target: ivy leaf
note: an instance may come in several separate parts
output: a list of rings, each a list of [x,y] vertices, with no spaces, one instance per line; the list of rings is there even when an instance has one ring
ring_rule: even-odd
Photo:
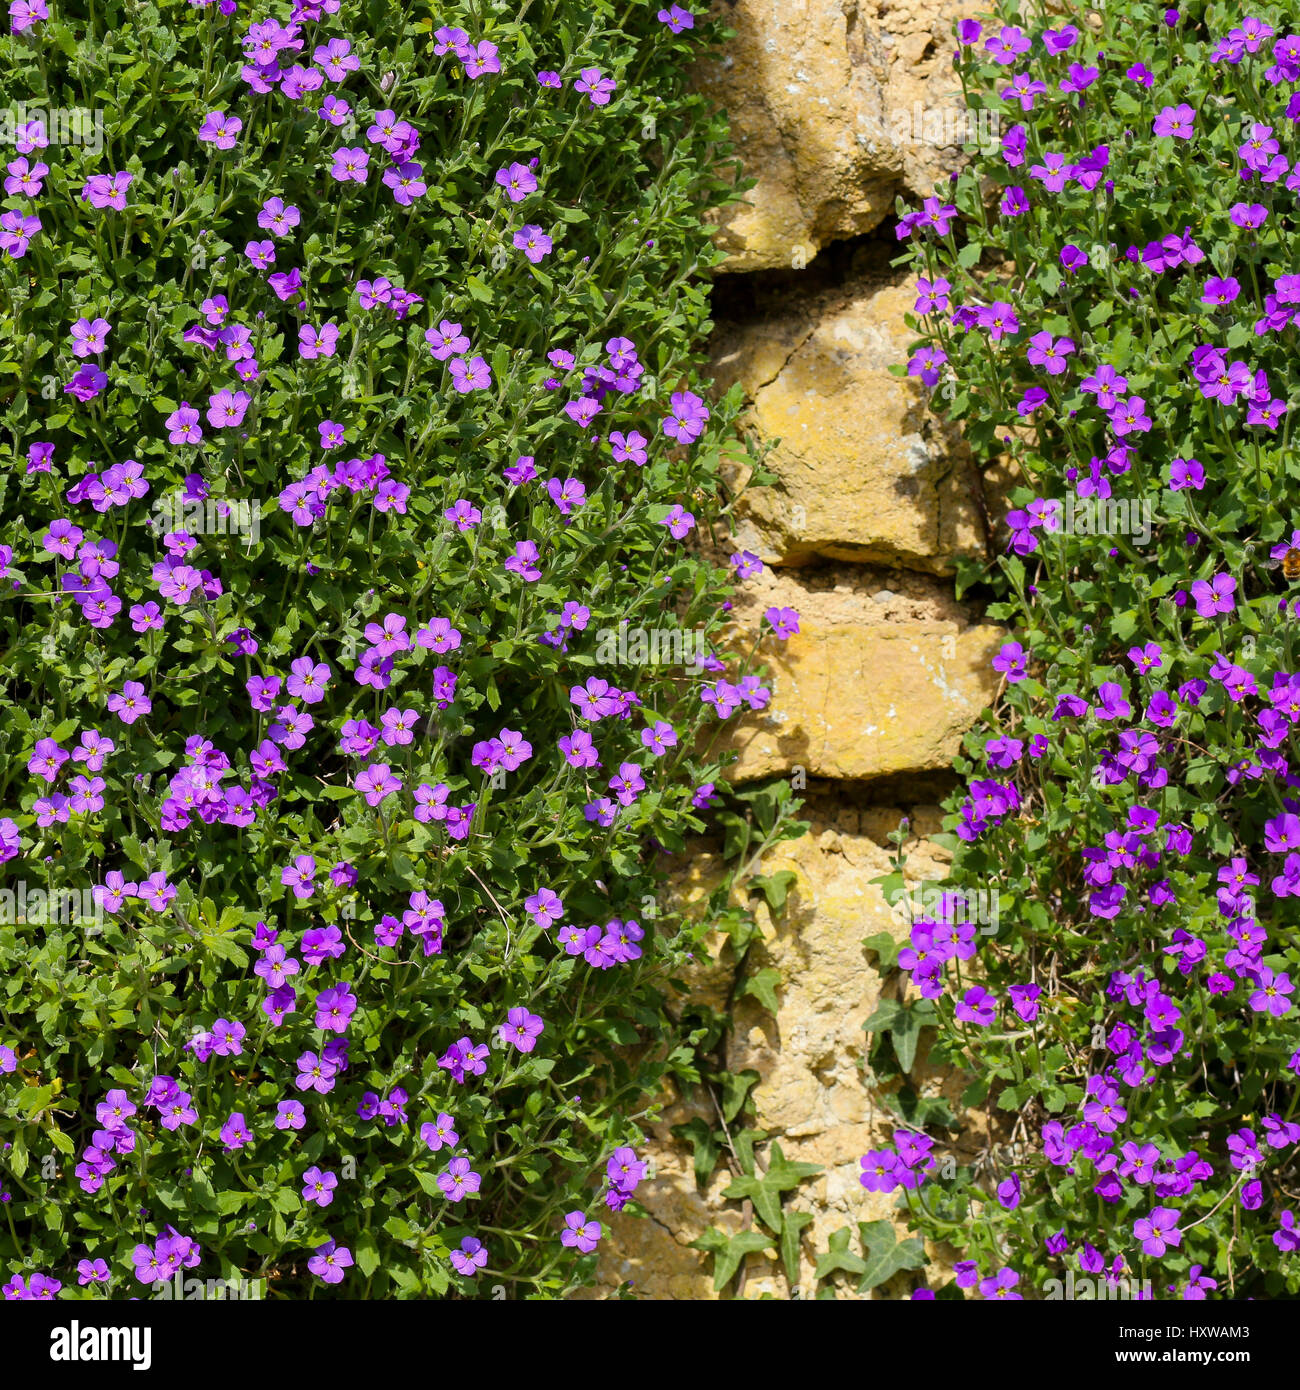
[[[722,1078],[723,1097],[722,1102],[723,1117],[729,1123],[739,1114],[746,1102],[749,1092],[760,1079],[760,1075],[756,1070],[747,1069],[738,1073],[726,1073]]]
[[[898,1015],[902,1012],[903,1006],[899,1001],[891,999],[880,999],[876,1008],[862,1026],[865,1031],[873,1033],[881,1033],[889,1031]]]
[[[729,1238],[716,1228],[711,1228],[689,1246],[706,1251],[713,1255],[714,1290],[719,1292],[729,1283],[738,1270],[743,1259],[749,1254],[772,1247],[772,1239],[755,1230],[742,1231]]]
[[[786,1209],[783,1214],[783,1220],[780,1243],[781,1258],[788,1282],[792,1288],[798,1285],[799,1277],[799,1264],[800,1232],[814,1220],[813,1213]]]
[[[770,1014],[776,1015],[778,1011],[778,1002],[775,987],[781,983],[781,972],[774,967],[767,967],[749,976],[740,992],[741,996],[749,995],[758,999]]]
[[[877,968],[880,973],[884,974],[896,968],[900,944],[889,932],[881,932],[862,940],[864,949],[875,954],[877,958]]]
[[[885,1282],[901,1271],[923,1268],[927,1262],[922,1239],[913,1237],[898,1243],[894,1225],[888,1220],[858,1223],[866,1260],[862,1278],[858,1286],[858,1293],[864,1293]]]
[[[930,1000],[921,1000],[901,1011],[890,1028],[890,1035],[899,1064],[905,1073],[910,1073],[914,1063],[921,1030],[935,1022],[935,1012]]]
[[[815,1273],[816,1280],[820,1281],[835,1272],[841,1270],[853,1274],[863,1275],[867,1269],[867,1262],[860,1256],[850,1251],[848,1245],[853,1233],[850,1227],[844,1227],[831,1235],[828,1250],[818,1257]]]
[[[673,1127],[672,1136],[690,1142],[693,1149],[693,1164],[697,1184],[704,1185],[715,1169],[721,1152],[721,1146],[714,1132],[702,1118],[697,1116],[687,1123]]]
[[[763,892],[771,912],[779,914],[784,910],[790,888],[797,880],[797,874],[791,870],[780,870],[774,874],[757,876],[752,879],[749,886],[751,891],[758,890]]]
[[[774,1232],[782,1230],[782,1193],[797,1188],[803,1179],[823,1171],[821,1165],[786,1160],[779,1143],[773,1143],[769,1163],[766,1173],[745,1175],[735,1179],[723,1193],[724,1197],[735,1199],[750,1199],[765,1224]]]

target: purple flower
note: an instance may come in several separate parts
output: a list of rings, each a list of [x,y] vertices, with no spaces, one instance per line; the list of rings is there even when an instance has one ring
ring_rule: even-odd
[[[1002,1268],[995,1275],[979,1280],[979,1290],[982,1298],[989,1300],[1023,1301],[1023,1296],[1014,1291],[1019,1281],[1019,1274],[1009,1268]]]
[[[492,384],[491,370],[483,356],[475,356],[468,360],[458,357],[451,360],[449,366],[453,387],[458,393],[463,394],[476,390],[489,389]]]
[[[1292,1001],[1287,996],[1293,992],[1294,986],[1288,974],[1275,971],[1266,966],[1260,965],[1250,972],[1250,977],[1255,987],[1249,1001],[1252,1010],[1259,1013],[1267,1013],[1274,1017],[1281,1017],[1290,1011]]]
[[[1235,608],[1235,600],[1233,596],[1237,586],[1235,578],[1226,573],[1220,573],[1213,576],[1210,581],[1198,580],[1191,585],[1191,594],[1195,601],[1198,615],[1202,617],[1210,617],[1233,612]]]
[[[420,1129],[420,1137],[431,1151],[436,1152],[444,1147],[454,1147],[460,1140],[455,1128],[455,1119],[450,1115],[443,1112],[438,1114],[435,1121],[423,1124]]]
[[[345,1270],[354,1263],[351,1251],[346,1247],[338,1246],[332,1239],[317,1247],[308,1261],[308,1269],[326,1284],[336,1284],[342,1281]]]
[[[505,1042],[513,1044],[522,1052],[527,1053],[533,1051],[545,1025],[541,1017],[530,1013],[528,1009],[521,1007],[509,1009],[506,1022],[499,1026],[499,1034]]]
[[[617,85],[614,79],[603,76],[599,68],[592,67],[581,69],[579,77],[574,83],[574,90],[587,95],[592,106],[603,106],[608,104]]]
[[[437,1183],[449,1202],[455,1203],[478,1191],[481,1185],[481,1175],[473,1171],[469,1159],[465,1157],[452,1158],[447,1168],[437,1179]]]
[[[553,248],[552,238],[536,225],[528,224],[516,231],[513,236],[513,244],[515,248],[524,251],[526,258],[533,264],[539,263]]]
[[[89,201],[94,208],[101,209],[108,208],[118,211],[126,210],[126,191],[133,180],[133,175],[124,171],[109,175],[99,174],[91,176],[84,185],[81,195],[82,201]]]
[[[698,438],[710,416],[710,412],[700,397],[691,392],[678,392],[671,396],[670,405],[671,413],[662,423],[663,433],[687,445]]]
[[[995,1021],[997,1004],[996,997],[981,986],[972,986],[965,993],[962,999],[956,1004],[954,1012],[957,1019],[981,1026],[989,1026]]]
[[[1182,1233],[1177,1227],[1179,1216],[1178,1210],[1156,1205],[1147,1217],[1139,1218],[1133,1226],[1134,1235],[1142,1244],[1143,1251],[1147,1254],[1158,1258],[1164,1255],[1168,1249],[1181,1245]]]
[[[1184,139],[1192,138],[1195,111],[1191,106],[1184,103],[1177,106],[1167,106],[1158,113],[1153,124],[1153,134],[1159,138],[1172,137]]]
[[[476,44],[467,44],[456,50],[458,57],[462,58],[466,75],[472,81],[483,75],[500,73],[500,67],[497,47],[488,41],[481,41]]]
[[[302,1178],[302,1194],[303,1200],[323,1208],[331,1204],[334,1197],[334,1190],[338,1184],[337,1174],[329,1171],[322,1171],[318,1166],[312,1166],[305,1171]]]
[[[151,712],[153,704],[146,694],[143,684],[133,681],[126,681],[121,692],[110,695],[107,704],[108,711],[115,714],[123,724],[131,725]]]
[[[465,1237],[457,1250],[452,1251],[449,1258],[457,1272],[466,1277],[474,1277],[478,1270],[486,1265],[488,1258],[488,1250],[476,1237]]]
[[[496,184],[504,189],[509,200],[516,203],[523,200],[538,188],[538,182],[528,165],[516,162],[497,170],[495,177]]]
[[[210,143],[220,150],[228,150],[234,147],[237,137],[243,126],[242,120],[236,116],[228,116],[222,111],[212,111],[206,115],[198,131],[198,138],[205,143]]]
[[[599,1222],[589,1221],[583,1211],[573,1211],[564,1216],[565,1228],[561,1234],[561,1245],[572,1248],[576,1247],[583,1255],[595,1249],[602,1233],[602,1228]]]

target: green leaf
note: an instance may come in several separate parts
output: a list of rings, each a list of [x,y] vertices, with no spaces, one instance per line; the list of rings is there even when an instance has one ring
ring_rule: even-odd
[[[790,887],[797,881],[797,874],[790,870],[782,870],[772,875],[764,876],[756,876],[750,880],[749,887],[751,891],[762,890],[772,913],[781,913],[784,909]]]
[[[707,1251],[713,1255],[714,1290],[719,1292],[732,1280],[746,1255],[773,1247],[772,1239],[755,1230],[742,1231],[729,1238],[716,1228],[711,1228],[688,1247]]]
[[[861,1275],[867,1270],[867,1261],[849,1250],[848,1245],[853,1233],[851,1227],[843,1227],[830,1236],[828,1250],[818,1257],[814,1277],[819,1281],[838,1271]]]
[[[756,1070],[747,1069],[738,1073],[726,1073],[722,1078],[722,1102],[723,1116],[726,1122],[730,1123],[744,1107],[750,1091],[760,1080],[760,1075]]]
[[[862,1026],[865,1031],[872,1033],[888,1032],[892,1027],[896,1018],[903,1010],[903,1005],[896,999],[880,999],[875,1010]]]
[[[697,1116],[685,1124],[674,1126],[671,1132],[674,1137],[691,1143],[693,1151],[693,1164],[697,1184],[702,1186],[715,1170],[721,1151],[721,1144],[714,1132],[702,1118]]]
[[[813,1213],[786,1209],[783,1213],[783,1221],[780,1242],[780,1252],[787,1280],[791,1287],[797,1286],[799,1279],[800,1232],[814,1221]]]
[[[896,968],[900,945],[896,938],[888,932],[881,932],[862,940],[862,944],[865,950],[875,954],[877,958],[877,969],[882,975]]]
[[[914,1009],[904,1009],[897,1017],[890,1030],[890,1036],[900,1067],[904,1073],[910,1073],[914,1062],[921,1030],[923,1026]]]
[[[376,1238],[371,1230],[363,1230],[357,1237],[353,1246],[354,1259],[363,1276],[368,1279],[372,1277],[379,1266],[381,1258]]]
[[[740,1200],[748,1198],[766,1225],[775,1233],[782,1229],[782,1193],[797,1188],[804,1178],[823,1172],[821,1165],[786,1160],[779,1143],[773,1143],[767,1170],[761,1174],[745,1175],[735,1178],[723,1194],[724,1197]]]
[[[741,996],[752,996],[758,999],[769,1012],[775,1016],[778,1012],[778,1001],[775,988],[781,983],[781,972],[774,967],[767,967],[747,977],[740,992]]]
[[[857,1292],[863,1293],[877,1287],[901,1271],[919,1269],[925,1267],[926,1259],[923,1242],[915,1237],[899,1242],[892,1222],[884,1219],[871,1222],[858,1223],[865,1258],[865,1267]]]

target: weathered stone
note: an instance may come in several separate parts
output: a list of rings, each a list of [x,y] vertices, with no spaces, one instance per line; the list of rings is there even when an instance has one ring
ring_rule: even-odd
[[[997,680],[989,662],[1006,636],[1001,628],[974,622],[943,585],[900,571],[889,572],[887,582],[867,571],[839,567],[808,571],[770,571],[747,581],[736,612],[739,631],[754,632],[762,612],[770,606],[793,608],[800,614],[800,632],[783,642],[773,636],[765,638],[758,655],[771,669],[773,696],[767,709],[746,719],[726,743],[741,753],[728,778],[739,783],[801,768],[808,778],[867,779],[946,768],[959,750],[961,739],[993,696]]]
[[[853,562],[901,565],[931,573],[950,573],[956,555],[981,553],[985,544],[981,484],[960,441],[927,410],[926,393],[915,378],[897,376],[889,368],[906,362],[912,337],[903,320],[915,300],[915,281],[885,284],[868,274],[810,298],[790,289],[783,304],[746,323],[720,323],[713,342],[713,367],[720,390],[739,380],[750,404],[746,423],[760,439],[779,441],[764,463],[778,477],[775,486],[746,491],[736,510],[735,541],[772,564],[802,565],[821,557]],[[736,469],[735,484],[747,482],[747,471]]]
[[[782,1145],[786,1158],[820,1164],[826,1171],[807,1180],[786,1199],[789,1206],[814,1216],[801,1241],[799,1286],[805,1295],[813,1290],[816,1259],[837,1229],[860,1221],[891,1219],[907,1235],[891,1197],[861,1188],[859,1158],[868,1149],[888,1142],[898,1121],[882,1103],[880,1086],[864,1065],[868,1040],[861,1026],[880,1000],[881,979],[861,941],[883,930],[900,939],[907,933],[904,915],[889,907],[874,880],[890,871],[888,836],[904,814],[897,808],[853,809],[828,796],[813,804],[809,834],[776,847],[760,867],[765,874],[787,869],[795,875],[785,910],[775,921],[763,906],[756,913],[764,936],[751,950],[747,972],[774,966],[781,974],[775,1018],[754,998],[745,996],[737,1009],[727,1062],[731,1070],[755,1069],[761,1077],[753,1092],[757,1125]],[[698,1115],[715,1127],[718,1116],[700,1094],[668,1106],[647,1149],[656,1171],[637,1192],[650,1217],[621,1214],[609,1217],[596,1297],[629,1280],[642,1297],[688,1299],[715,1298],[707,1255],[688,1246],[712,1225],[732,1235],[755,1217],[721,1195],[732,1178],[721,1163],[702,1191],[696,1184],[689,1145],[672,1137],[671,1129]],[[939,828],[938,809],[921,807],[909,815],[915,839],[907,844],[909,878],[937,880],[945,876],[948,854],[923,838]],[[789,1283],[774,1253],[761,1252],[747,1260],[744,1297],[790,1297]],[[694,888],[710,888],[720,882],[724,864],[716,852],[698,848],[691,856]],[[920,1061],[912,1074],[926,1094],[951,1094],[951,1082]]]
[[[728,112],[737,153],[757,185],[721,215],[720,244],[730,253],[723,270],[742,271],[807,265],[828,242],[867,233],[892,211],[898,191],[927,194],[955,163],[967,132],[959,117],[960,87],[951,65],[953,17],[979,9],[973,0],[911,0],[869,15],[853,0],[715,0],[714,13],[735,32],[723,55],[700,63],[697,80],[702,90]]]

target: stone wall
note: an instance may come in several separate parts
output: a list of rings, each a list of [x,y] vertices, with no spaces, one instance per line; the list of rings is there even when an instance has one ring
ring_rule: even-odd
[[[871,880],[888,871],[888,834],[910,817],[909,872],[941,879],[947,854],[931,843],[953,753],[994,690],[989,663],[1000,634],[952,596],[953,560],[987,547],[985,494],[997,481],[977,474],[961,444],[929,419],[917,384],[887,370],[907,357],[913,285],[892,267],[894,199],[928,195],[959,159],[958,87],[951,63],[951,20],[978,8],[930,0],[718,0],[715,9],[737,33],[724,59],[704,66],[698,81],[729,112],[739,154],[756,186],[721,218],[718,234],[729,256],[715,287],[713,361],[719,389],[742,383],[753,433],[780,442],[766,462],[779,481],[743,499],[732,540],[765,560],[764,576],[748,583],[737,615],[751,630],[771,603],[799,610],[802,631],[773,655],[774,701],[736,736],[738,782],[787,774],[807,788],[808,834],[771,854],[763,869],[796,874],[786,911],[775,920],[759,908],[764,937],[747,964],[782,973],[775,1017],[751,996],[732,1003],[729,1069],[755,1069],[757,1122],[794,1158],[824,1166],[787,1201],[814,1218],[803,1232],[800,1289],[810,1290],[815,1256],[839,1227],[892,1215],[894,1198],[865,1192],[858,1180],[860,1154],[888,1138],[896,1122],[865,1062],[864,1022],[880,998],[881,982],[861,941],[881,931],[906,932]],[[600,1277],[604,1294],[628,1280],[642,1297],[714,1298],[708,1258],[687,1246],[712,1224],[733,1233],[753,1218],[744,1205],[721,1199],[732,1174],[721,1165],[706,1189],[697,1188],[689,1149],[669,1132],[696,1114],[717,1123],[706,1095],[670,1096],[651,1149],[655,1173],[638,1192],[651,1216],[609,1220]],[[688,906],[702,902],[722,872],[716,847],[703,845],[679,866],[674,892]],[[758,1253],[745,1266],[743,1296],[792,1296],[777,1258]],[[730,997],[735,964],[724,946],[696,974],[698,996],[722,1008]],[[927,1088],[940,1093],[953,1081],[922,1068]]]

